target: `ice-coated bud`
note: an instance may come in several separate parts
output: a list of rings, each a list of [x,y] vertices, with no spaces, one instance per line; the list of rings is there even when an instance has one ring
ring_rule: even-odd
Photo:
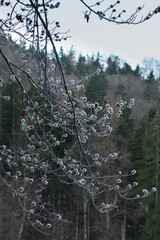
[[[105,207],[105,203],[103,203],[105,202],[101,203],[101,207]]]
[[[117,183],[121,183],[121,179],[117,179]]]
[[[29,212],[29,213],[33,214],[34,213],[34,209],[30,209]]]
[[[138,182],[134,182],[133,184],[134,186],[138,186]]]
[[[143,189],[142,192],[145,194],[143,195],[147,195],[148,194],[148,190],[147,189]]]
[[[24,192],[24,188],[22,187],[19,188],[20,193],[23,193]]]
[[[115,158],[119,155],[117,153],[113,153],[113,157]]]
[[[131,173],[131,175],[135,175],[136,174],[136,170],[132,170]]]
[[[154,186],[152,189],[153,192],[156,192],[156,188]]]
[[[58,220],[61,220],[62,218],[63,217],[59,214],[56,215],[56,216]]]
[[[17,176],[21,176],[21,172],[19,171],[17,171]]]
[[[110,208],[110,204],[106,204],[106,208]]]
[[[8,177],[12,174],[10,172],[6,172],[6,176]]]
[[[31,205],[35,207],[36,206],[36,202],[34,201],[30,203],[32,204]]]

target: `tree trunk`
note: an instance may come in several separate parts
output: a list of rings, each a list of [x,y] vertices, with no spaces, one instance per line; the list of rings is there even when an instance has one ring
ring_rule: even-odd
[[[127,239],[125,238],[126,232],[126,200],[124,203],[124,216],[121,227],[121,239],[123,240]]]
[[[110,216],[108,211],[106,214],[106,240],[108,240],[110,237]]]
[[[87,240],[87,198],[85,189],[83,189],[83,198],[84,206],[83,204],[84,210],[84,240]]]
[[[76,236],[75,240],[78,240],[79,226],[79,211],[77,211],[76,224]]]
[[[2,232],[3,229],[3,219],[2,206],[2,191],[0,191],[0,239],[3,239],[3,235],[2,237],[3,231]]]

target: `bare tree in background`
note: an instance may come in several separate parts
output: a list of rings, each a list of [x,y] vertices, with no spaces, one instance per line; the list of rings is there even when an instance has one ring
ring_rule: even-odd
[[[11,191],[13,196],[17,201],[22,211],[22,213],[37,230],[46,234],[50,234],[52,230],[52,221],[61,221],[68,222],[60,212],[55,212],[54,207],[48,192],[47,200],[44,200],[43,195],[52,184],[52,174],[61,182],[68,184],[74,184],[84,189],[90,196],[95,207],[102,213],[117,209],[117,199],[120,197],[128,200],[146,197],[150,192],[144,188],[142,195],[133,195],[131,190],[139,184],[135,182],[126,185],[124,179],[135,174],[135,170],[123,172],[120,169],[111,175],[106,175],[103,169],[106,164],[119,158],[124,158],[126,155],[119,155],[115,152],[103,157],[97,150],[91,148],[88,141],[92,138],[103,138],[107,140],[112,132],[111,121],[113,117],[120,117],[124,108],[131,108],[134,103],[134,98],[127,102],[120,100],[113,109],[105,99],[102,106],[97,102],[90,103],[86,97],[77,93],[81,91],[84,87],[85,82],[92,76],[100,74],[101,69],[97,69],[94,73],[77,81],[67,81],[60,61],[56,50],[55,43],[57,41],[67,40],[67,33],[61,33],[59,30],[60,24],[55,19],[51,23],[48,17],[49,12],[57,11],[61,3],[50,0],[4,1],[0,1],[1,11],[8,10],[6,19],[1,19],[1,33],[8,41],[8,45],[12,45],[13,49],[13,56],[8,56],[6,47],[0,46],[0,53],[5,69],[1,77],[1,86],[12,83],[16,84],[21,96],[19,100],[21,107],[19,114],[19,124],[16,142],[11,150],[7,145],[0,146],[0,163],[1,169],[0,180]],[[136,23],[136,17],[141,11],[142,7],[138,7],[136,11],[126,20],[121,19],[125,13],[125,9],[117,14],[116,8],[121,2],[117,1],[112,5],[110,5],[102,11],[93,10],[108,1],[101,1],[94,3],[90,6],[84,1],[80,0],[88,9],[84,14],[88,23],[91,13],[95,13],[101,19],[116,23],[137,24],[146,21],[159,11],[159,7]],[[110,202],[105,202],[105,191],[112,191],[113,200]],[[11,33],[20,39],[21,45],[17,46],[10,38]],[[53,51],[54,60],[49,59],[49,54],[51,47]],[[10,96],[0,96],[3,100],[7,101],[11,100]],[[31,52],[25,50],[22,46],[30,46]],[[110,12],[109,18],[106,14]],[[74,153],[78,152],[78,156]],[[155,187],[151,191],[155,191]]]

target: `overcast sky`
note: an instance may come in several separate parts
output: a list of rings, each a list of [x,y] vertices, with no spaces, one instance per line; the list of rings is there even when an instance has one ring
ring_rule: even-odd
[[[160,13],[156,15],[148,21],[139,25],[117,25],[113,23],[110,23],[104,20],[100,21],[96,16],[92,15],[88,24],[86,21],[83,13],[86,9],[79,0],[61,0],[61,4],[59,8],[53,13],[57,15],[57,19],[61,25],[61,30],[65,31],[70,29],[69,35],[72,37],[65,42],[58,43],[58,48],[61,44],[66,52],[73,45],[76,51],[80,52],[83,54],[90,54],[100,52],[100,54],[107,57],[111,54],[117,55],[121,58],[128,62],[132,67],[135,67],[137,63],[141,62],[143,58],[148,57],[152,57],[160,60],[160,31],[159,27],[160,23]],[[127,10],[126,14],[132,12],[139,6],[142,6],[145,2],[145,6],[143,10],[139,15],[140,17],[151,10],[153,10],[160,4],[160,0],[121,0],[121,4],[119,6],[119,10],[124,8]],[[110,0],[105,2],[113,3],[114,1]],[[92,3],[95,1],[88,0],[88,2]]]

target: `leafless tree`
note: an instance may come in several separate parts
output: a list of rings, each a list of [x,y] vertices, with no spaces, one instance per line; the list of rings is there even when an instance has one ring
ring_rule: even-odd
[[[97,1],[92,1],[92,2],[84,0],[80,0],[82,4],[86,7],[87,10],[84,13],[84,17],[88,23],[92,14],[95,15],[97,15],[100,20],[106,20],[106,21],[118,24],[139,24],[144,22],[148,20],[156,14],[160,12],[160,6],[158,6],[154,9],[152,10],[144,16],[141,13],[145,6],[144,4],[139,6],[137,6],[136,10],[135,10],[128,16],[126,13],[128,9],[120,9],[119,6],[123,1],[110,1],[110,3],[107,3],[109,2],[105,0]]]
[[[55,45],[55,41],[66,40],[68,35],[59,31],[60,24],[55,19],[52,23],[48,18],[48,13],[56,10],[59,6],[60,2],[40,0],[14,1],[5,1],[1,0],[1,10],[7,9],[7,17],[1,20],[1,33],[8,41],[8,45],[14,45],[13,56],[8,56],[6,47],[0,46],[0,53],[6,70],[3,74],[2,79],[10,79],[2,84],[16,83],[20,90],[21,96],[19,100],[21,107],[19,115],[19,128],[17,134],[17,140],[15,144],[11,149],[4,145],[0,146],[0,151],[1,159],[0,163],[1,169],[0,180],[9,189],[21,208],[23,214],[37,230],[46,234],[50,234],[52,227],[52,221],[58,220],[68,222],[62,214],[55,212],[53,204],[48,194],[47,200],[44,200],[43,194],[52,184],[51,180],[53,175],[62,182],[66,184],[74,184],[84,189],[90,196],[96,209],[102,213],[117,209],[117,201],[118,197],[126,199],[134,199],[146,197],[150,192],[144,188],[142,195],[133,195],[131,190],[137,186],[137,182],[125,185],[123,179],[136,174],[135,170],[123,172],[120,169],[111,175],[106,175],[103,170],[104,166],[109,162],[120,158],[124,158],[126,155],[119,155],[115,152],[103,157],[98,151],[90,147],[89,142],[92,137],[108,139],[112,132],[111,121],[113,117],[119,117],[125,107],[131,108],[134,103],[134,98],[127,102],[121,100],[117,102],[114,109],[105,101],[102,106],[97,102],[90,103],[85,96],[77,97],[77,92],[81,91],[84,87],[85,82],[91,77],[99,74],[101,70],[97,69],[94,73],[77,81],[72,80],[67,82]],[[85,1],[79,0],[89,9],[89,13],[85,11],[85,17],[88,22],[92,12],[97,14],[100,19],[105,19],[111,22],[131,24],[143,22],[151,17],[159,11],[159,7],[151,13],[137,22],[135,22],[137,14],[141,11],[140,7],[126,20],[119,21],[124,14],[124,10],[116,15],[115,10],[120,1],[117,1],[101,12],[94,11],[95,7],[105,3],[103,0],[89,6]],[[105,202],[102,199],[106,190],[113,192],[113,202]],[[11,34],[16,35],[19,39],[22,45],[18,46],[10,39]],[[54,54],[54,61],[49,58],[50,47]],[[27,51],[21,46],[29,46],[30,43],[31,52]],[[5,101],[10,101],[10,96],[1,96]],[[110,17],[106,17],[106,13],[111,12]],[[57,150],[61,148],[61,153]],[[74,153],[78,152],[78,156]],[[155,191],[154,187],[151,191]]]

